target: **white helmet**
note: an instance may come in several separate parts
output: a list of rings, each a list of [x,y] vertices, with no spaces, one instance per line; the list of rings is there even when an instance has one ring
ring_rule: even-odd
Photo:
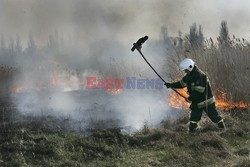
[[[187,58],[185,58],[180,64],[180,66],[179,64],[180,69],[184,71],[185,70],[189,70],[191,72],[193,70],[195,62],[191,59]]]

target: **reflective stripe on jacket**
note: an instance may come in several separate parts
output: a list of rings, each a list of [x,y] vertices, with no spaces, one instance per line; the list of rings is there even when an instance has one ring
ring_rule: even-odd
[[[214,103],[215,101],[211,88],[211,85],[209,80],[205,73],[200,70],[196,65],[191,72],[191,73],[186,75],[178,82],[172,83],[172,87],[175,88],[182,88],[187,87],[188,92],[193,105],[197,105],[198,108],[202,108]]]

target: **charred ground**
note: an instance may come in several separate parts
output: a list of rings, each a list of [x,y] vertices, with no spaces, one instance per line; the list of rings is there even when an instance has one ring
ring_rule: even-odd
[[[202,122],[200,122],[200,132],[193,134],[187,134],[188,114],[171,123],[167,120],[162,122],[161,128],[154,129],[145,125],[144,129],[132,134],[124,134],[119,128],[97,130],[91,129],[91,133],[77,132],[70,130],[66,131],[67,123],[67,119],[63,122],[51,117],[34,120],[29,122],[22,122],[2,125],[1,129],[0,146],[0,162],[1,166],[250,166],[250,143],[249,137],[250,127],[250,109],[235,109],[223,112],[228,131],[223,132],[219,131],[215,125],[205,116]],[[57,128],[50,128],[55,126],[57,123]]]

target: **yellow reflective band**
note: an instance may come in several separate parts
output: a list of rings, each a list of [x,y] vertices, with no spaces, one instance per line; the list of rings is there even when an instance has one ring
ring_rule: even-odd
[[[187,86],[187,84],[182,80],[181,79],[180,84],[181,84],[183,88]]]
[[[214,103],[215,103],[215,98],[213,97],[211,98],[210,98],[204,101],[197,104],[198,108],[200,109],[206,107],[207,104],[207,106]]]
[[[197,124],[199,122],[195,121],[190,121],[190,123]]]
[[[211,86],[210,82],[207,76],[207,82],[211,88]]]
[[[205,91],[205,87],[199,86],[194,86],[194,90],[199,92],[202,93]]]

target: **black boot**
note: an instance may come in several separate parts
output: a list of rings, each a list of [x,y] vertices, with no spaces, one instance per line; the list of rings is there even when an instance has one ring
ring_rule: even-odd
[[[189,129],[189,133],[191,133],[195,132],[198,126],[197,123],[194,123],[190,122]]]

